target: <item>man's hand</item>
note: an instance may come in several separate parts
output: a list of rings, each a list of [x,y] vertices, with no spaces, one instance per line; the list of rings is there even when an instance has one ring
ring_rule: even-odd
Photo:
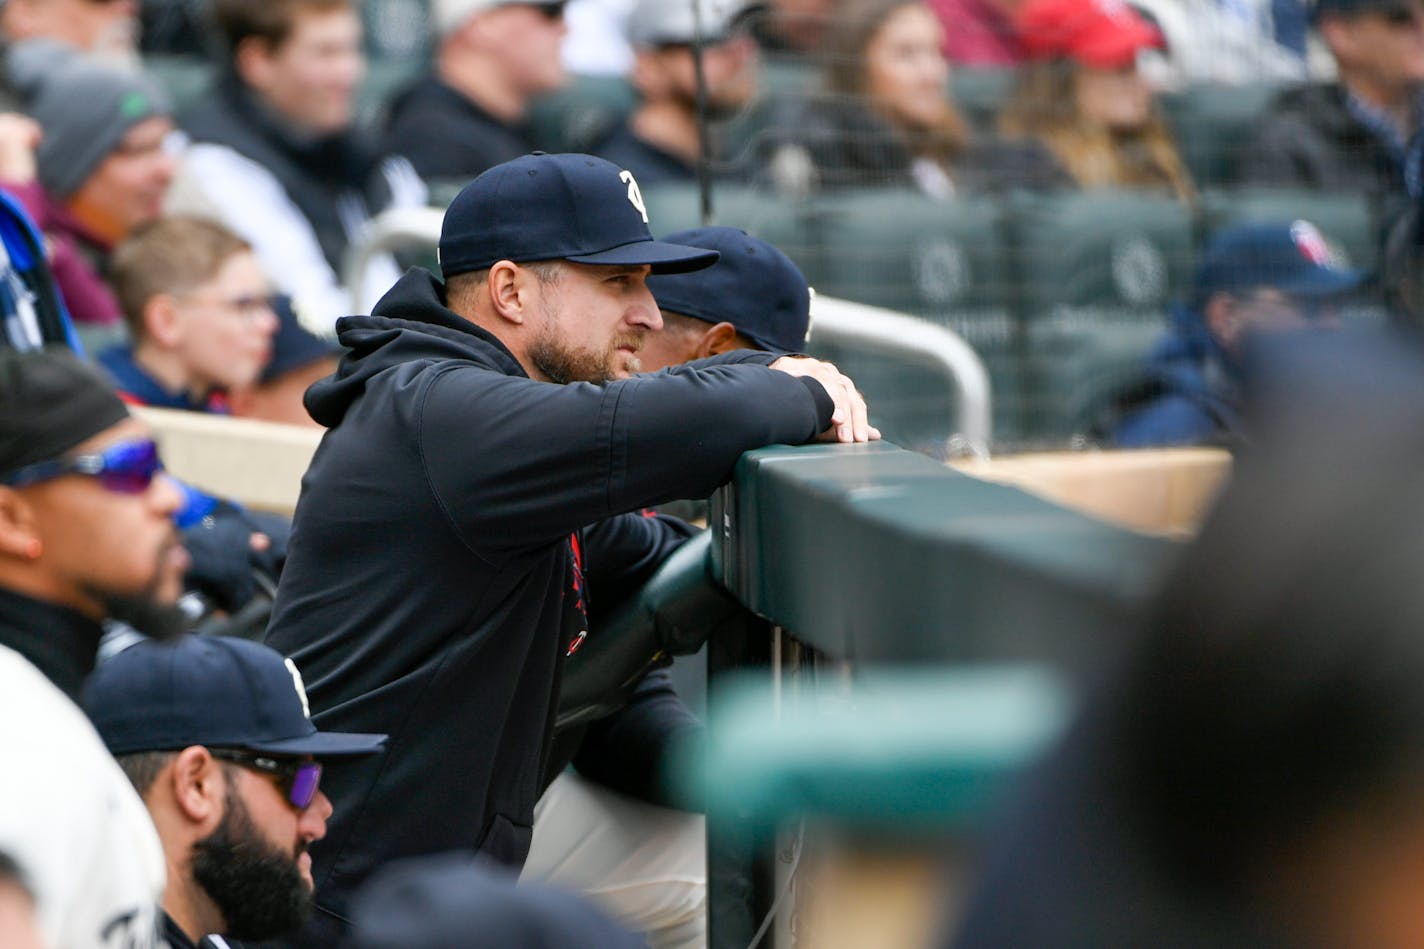
[[[812,358],[785,356],[772,363],[769,368],[795,376],[808,376],[819,382],[835,403],[831,427],[817,437],[819,441],[863,442],[881,439],[881,432],[868,424],[867,406],[851,379],[840,372],[833,364]]]

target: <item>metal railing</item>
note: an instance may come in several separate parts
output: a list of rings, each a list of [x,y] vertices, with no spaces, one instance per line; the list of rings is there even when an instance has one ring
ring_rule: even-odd
[[[992,436],[991,391],[987,370],[975,351],[960,337],[944,327],[878,307],[820,295],[813,302],[813,335],[818,339],[901,358],[943,373],[950,381],[957,396],[948,422],[950,450],[961,449],[986,458]],[[358,289],[361,276],[374,256],[404,249],[438,247],[444,211],[436,208],[404,208],[385,211],[372,220],[365,238],[347,249],[343,271],[344,286]],[[359,302],[353,298],[353,312],[359,311]]]

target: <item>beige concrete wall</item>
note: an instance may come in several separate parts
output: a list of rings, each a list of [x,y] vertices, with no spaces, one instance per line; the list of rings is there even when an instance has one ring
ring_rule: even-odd
[[[290,514],[295,506],[302,477],[308,467],[323,430],[180,411],[140,408],[132,410],[154,429],[166,467],[176,476],[210,493],[239,501],[253,508]]]
[[[1175,535],[1192,534],[1229,473],[1232,460],[1227,452],[1215,449],[1168,449],[1146,451],[1038,453],[954,462],[955,467],[977,477],[1015,485],[1060,504],[1138,530]]]

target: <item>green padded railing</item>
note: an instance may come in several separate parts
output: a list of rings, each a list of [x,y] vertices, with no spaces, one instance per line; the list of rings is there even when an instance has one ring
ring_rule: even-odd
[[[1034,661],[1077,672],[1107,653],[1155,585],[1177,546],[1170,540],[1127,530],[1061,507],[1019,489],[970,478],[920,455],[884,444],[762,449],[743,456],[732,483],[719,492],[712,505],[712,575],[748,608],[820,652],[861,663],[922,661],[961,662]]]

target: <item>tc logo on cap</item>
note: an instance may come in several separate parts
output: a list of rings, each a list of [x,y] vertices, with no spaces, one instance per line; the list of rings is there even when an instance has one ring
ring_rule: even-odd
[[[285,658],[284,663],[291,675],[296,692],[300,700],[305,718],[311,719],[308,699],[300,672],[291,658]]]
[[[1290,235],[1303,257],[1319,267],[1333,267],[1334,263],[1329,246],[1323,236],[1314,225],[1301,219],[1291,223]]]
[[[619,177],[627,186],[627,196],[630,203],[640,214],[644,224],[649,224],[649,218],[640,189],[632,173],[627,170],[622,170]]]

